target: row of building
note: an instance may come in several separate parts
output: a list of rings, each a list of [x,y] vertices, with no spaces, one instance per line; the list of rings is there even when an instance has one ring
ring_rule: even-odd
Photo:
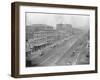
[[[27,26],[26,29],[26,52],[33,50],[31,51],[37,51],[35,50],[41,49],[47,46],[48,45],[50,45],[58,41],[71,35],[72,35],[72,26],[69,24],[57,24],[56,29],[55,29],[51,26],[50,26],[43,24],[35,24],[31,26]]]

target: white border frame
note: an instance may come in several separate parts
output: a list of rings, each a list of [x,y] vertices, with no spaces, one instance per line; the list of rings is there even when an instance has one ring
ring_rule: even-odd
[[[20,32],[20,39],[19,37],[20,41],[19,40],[20,44],[19,42],[20,46],[19,44],[20,48],[19,46],[20,49],[19,54],[19,60],[20,58],[19,64],[20,66],[19,67],[20,71],[19,69],[19,74],[36,74],[45,73],[49,73],[64,72],[69,72],[80,71],[84,71],[95,70],[95,26],[94,28],[95,24],[95,10],[80,9],[66,8],[67,9],[63,8],[45,7],[37,7],[33,6],[35,7],[29,6],[20,6],[19,8],[20,12],[19,10],[20,14],[19,12],[20,16],[19,17],[20,25],[19,23],[20,27],[19,25],[20,30],[19,28]],[[56,13],[60,13],[58,12],[62,13],[75,14],[84,14],[88,15],[86,14],[90,15],[90,54],[91,52],[90,59],[90,64],[88,65],[80,65],[66,66],[62,66],[58,67],[60,66],[40,67],[32,67],[26,68],[25,63],[25,12],[41,12]]]

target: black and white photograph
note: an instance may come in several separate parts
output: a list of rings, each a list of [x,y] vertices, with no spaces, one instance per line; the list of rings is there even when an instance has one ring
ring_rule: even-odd
[[[12,76],[17,77],[29,77],[50,76],[61,75],[78,74],[93,73],[97,73],[97,7],[93,6],[70,5],[52,4],[37,3],[19,2],[15,2],[13,3],[12,4],[12,54],[11,58],[12,64]]]
[[[80,14],[60,14],[42,13],[26,12],[25,15],[25,19],[26,23],[25,27],[26,33],[26,67],[30,67],[45,66],[57,66],[80,65],[85,65],[90,63],[90,15]]]

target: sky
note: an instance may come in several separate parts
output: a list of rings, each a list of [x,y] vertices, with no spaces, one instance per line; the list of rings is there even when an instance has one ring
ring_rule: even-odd
[[[26,21],[26,25],[39,24],[46,24],[54,27],[55,28],[56,28],[56,24],[62,23],[63,24],[71,24],[72,26],[72,27],[84,30],[88,30],[90,25],[89,20],[90,22],[90,16],[88,15],[77,15],[63,14],[52,14],[38,13],[26,13],[26,18],[25,16]]]

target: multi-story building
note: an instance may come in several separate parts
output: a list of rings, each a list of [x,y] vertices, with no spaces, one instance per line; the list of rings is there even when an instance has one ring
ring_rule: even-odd
[[[48,33],[48,30],[51,31],[53,30],[53,27],[43,24],[33,24],[35,25],[27,26],[26,27],[26,40],[29,39],[33,38],[33,34],[35,37],[35,34],[38,35],[40,31],[41,32],[47,31]]]
[[[31,49],[34,49],[35,47],[38,47],[41,46],[42,47],[43,46],[44,47],[44,45],[53,44],[55,41],[59,39],[57,38],[59,34],[58,33],[57,31],[53,29],[53,27],[47,25],[44,25],[43,24],[41,25],[40,24],[39,25],[38,24],[37,25],[35,24],[35,25],[33,25],[33,28],[32,27],[28,29],[31,29],[30,32],[28,32],[26,33],[27,35],[26,35],[26,40],[29,45],[29,46],[27,44],[26,47],[27,49],[25,50],[30,51]],[[30,47],[30,48],[27,47]],[[32,29],[34,29],[32,30]],[[32,48],[30,49],[30,48]],[[30,36],[30,37],[29,37]]]

